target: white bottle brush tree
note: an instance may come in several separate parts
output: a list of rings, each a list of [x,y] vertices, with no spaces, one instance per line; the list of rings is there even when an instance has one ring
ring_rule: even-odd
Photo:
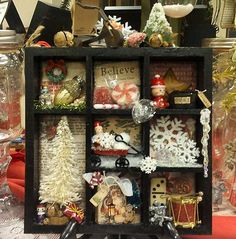
[[[151,37],[152,39],[153,34],[159,34],[161,35],[166,46],[172,46],[173,44],[173,34],[172,29],[170,25],[165,16],[165,13],[161,3],[155,3],[151,11],[145,27],[143,31],[147,34],[147,38],[150,40]]]
[[[73,136],[70,130],[67,119],[64,115],[60,121],[57,127],[57,131],[55,136],[51,143],[52,150],[50,155],[51,155],[48,159],[48,173],[44,175],[41,174],[40,187],[39,192],[41,203],[57,203],[61,205],[64,205],[69,202],[75,202],[80,200],[80,196],[78,192],[78,189],[81,184],[81,180],[77,164],[76,145],[75,145]]]

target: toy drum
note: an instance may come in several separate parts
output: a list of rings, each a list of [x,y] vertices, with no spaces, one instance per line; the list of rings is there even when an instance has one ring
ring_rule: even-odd
[[[175,226],[179,226],[185,228],[194,228],[197,224],[201,224],[201,220],[199,220],[199,214],[198,205],[200,201],[202,201],[203,192],[202,194],[201,191],[198,195],[194,196],[172,195],[168,198],[169,202],[169,207],[170,213],[173,218],[175,225]]]

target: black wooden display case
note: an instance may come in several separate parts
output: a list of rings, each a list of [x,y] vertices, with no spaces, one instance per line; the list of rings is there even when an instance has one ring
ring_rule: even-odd
[[[68,48],[26,48],[25,55],[26,99],[26,186],[25,209],[25,233],[61,233],[66,226],[60,226],[38,225],[33,222],[36,215],[36,206],[38,202],[39,174],[38,169],[39,122],[40,116],[70,115],[86,117],[86,171],[89,172],[96,169],[91,167],[89,159],[91,155],[91,137],[93,134],[93,122],[94,118],[100,115],[105,116],[122,116],[131,117],[131,110],[99,110],[93,109],[92,99],[93,95],[93,72],[94,62],[98,60],[107,61],[123,61],[136,60],[140,62],[141,86],[141,98],[150,98],[150,74],[149,67],[152,62],[171,61],[182,63],[182,61],[196,64],[196,75],[197,89],[202,90],[207,89],[206,95],[210,101],[212,88],[211,83],[212,61],[211,50],[206,48],[161,48],[157,49],[147,48],[120,48],[116,49]],[[56,109],[44,110],[40,110],[34,107],[34,101],[38,99],[40,83],[40,71],[42,66],[42,62],[51,58],[61,58],[65,60],[82,61],[86,63],[86,109],[81,112],[74,110],[60,110]],[[93,207],[88,199],[91,197],[92,193],[88,186],[86,186],[86,222],[78,227],[78,233],[85,234],[118,234],[123,235],[133,234],[160,235],[162,228],[155,226],[149,224],[149,199],[150,187],[145,186],[150,184],[150,178],[147,174],[143,173],[138,168],[132,170],[137,170],[141,175],[141,195],[142,199],[141,214],[141,223],[136,225],[100,225],[95,223],[93,216]],[[156,171],[163,172],[191,172],[195,174],[196,184],[196,191],[202,191],[204,194],[203,201],[199,205],[200,217],[203,223],[193,229],[179,229],[179,234],[210,234],[212,229],[211,184],[212,180],[211,171],[211,140],[208,145],[209,155],[209,178],[203,178],[203,168],[175,168],[159,167]],[[191,109],[171,109],[157,110],[156,116],[163,115],[186,115],[191,116],[197,119],[196,132],[196,140],[199,147],[202,134],[200,120],[200,111],[204,105],[198,104],[197,108]],[[141,125],[143,148],[145,154],[149,156],[149,122]],[[197,162],[203,162],[201,155]],[[128,169],[112,169],[119,171]]]

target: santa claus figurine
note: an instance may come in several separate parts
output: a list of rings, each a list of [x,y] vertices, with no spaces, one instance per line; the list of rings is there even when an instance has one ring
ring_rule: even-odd
[[[169,103],[166,101],[165,96],[165,87],[166,89],[165,83],[163,79],[161,79],[160,75],[157,74],[151,81],[151,91],[153,98],[154,106],[158,107],[156,108],[164,109],[168,107],[169,107]]]

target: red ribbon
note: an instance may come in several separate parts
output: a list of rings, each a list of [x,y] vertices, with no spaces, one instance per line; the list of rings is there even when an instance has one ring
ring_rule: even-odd
[[[80,208],[74,203],[69,203],[71,204],[67,205],[65,211],[64,209],[64,214],[69,217],[72,218],[74,218],[78,223],[82,223],[84,219],[84,210]]]
[[[49,60],[45,69],[45,71],[46,73],[51,71],[55,68],[57,68],[61,69],[64,74],[68,73],[67,72],[64,60],[60,59],[62,60],[58,60],[52,61],[54,60]]]

